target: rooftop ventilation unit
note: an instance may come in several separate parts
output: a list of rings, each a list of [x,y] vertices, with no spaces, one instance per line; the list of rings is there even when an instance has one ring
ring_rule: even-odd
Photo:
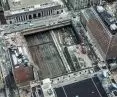
[[[100,13],[105,11],[105,9],[101,6],[97,6],[97,11]]]
[[[21,3],[21,1],[19,0],[13,0],[13,4],[16,5],[20,5]]]
[[[112,30],[117,30],[117,25],[115,24],[111,24],[110,27],[111,30],[114,31]]]

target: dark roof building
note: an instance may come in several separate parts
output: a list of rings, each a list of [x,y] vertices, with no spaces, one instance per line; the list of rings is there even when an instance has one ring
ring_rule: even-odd
[[[67,85],[57,88],[55,88],[55,90],[57,97],[108,97],[104,89],[105,88],[103,88],[101,83],[97,77],[92,78],[88,79],[78,82]]]
[[[99,5],[102,3],[102,0],[67,0],[68,2],[69,3],[70,3],[74,10],[78,10],[90,7],[90,6]]]
[[[0,1],[0,24],[6,24],[6,21],[4,15],[3,8],[2,1]]]

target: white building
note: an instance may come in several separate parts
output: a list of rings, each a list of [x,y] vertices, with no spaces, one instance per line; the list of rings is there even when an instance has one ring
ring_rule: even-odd
[[[5,10],[5,12],[4,13],[8,24],[12,24],[22,22],[30,21],[38,19],[42,19],[40,18],[45,17],[53,15],[60,14],[64,12],[64,4],[59,0],[8,0],[8,5],[10,8],[9,10]]]

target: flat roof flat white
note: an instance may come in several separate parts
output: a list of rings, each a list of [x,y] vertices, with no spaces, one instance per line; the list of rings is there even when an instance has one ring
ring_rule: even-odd
[[[38,5],[46,4],[50,3],[55,2],[61,3],[61,0],[8,0],[10,8],[10,10],[17,10],[21,9],[30,8],[33,6]]]

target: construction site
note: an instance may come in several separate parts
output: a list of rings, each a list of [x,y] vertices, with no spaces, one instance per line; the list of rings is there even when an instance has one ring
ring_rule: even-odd
[[[6,25],[1,26],[1,37],[0,37],[3,41],[4,47],[2,48],[7,55],[5,58],[9,59],[7,63],[1,64],[1,69],[3,76],[6,85],[0,85],[1,87],[5,87],[5,97],[87,97],[116,97],[110,95],[115,95],[114,92],[117,92],[117,86],[116,82],[112,82],[115,78],[111,76],[110,70],[112,71],[117,69],[117,64],[115,63],[108,64],[107,60],[111,59],[115,59],[117,57],[116,50],[117,45],[115,45],[116,41],[117,33],[116,35],[117,27],[117,20],[101,6],[96,5],[103,5],[102,0],[86,0],[83,4],[83,0],[77,1],[77,4],[74,0],[74,4],[79,5],[81,4],[81,8],[78,12],[72,9],[70,10],[66,4],[68,0],[34,0],[36,1],[31,0],[27,1],[23,0],[7,0],[7,2],[3,1],[4,6],[10,6],[7,10],[5,8],[4,14],[6,21]],[[86,8],[90,6],[88,4],[93,7]]]
[[[37,65],[39,70],[39,75],[41,79],[50,78],[52,78],[60,76],[64,74],[79,70],[80,68],[79,62],[73,50],[74,48],[72,47],[76,46],[77,47],[80,42],[80,40],[76,36],[74,31],[72,27],[70,25],[68,26],[67,26],[55,29],[42,32],[40,32],[33,34],[29,35],[25,35],[25,37],[28,47],[30,53],[35,65]],[[77,50],[79,49],[75,49],[75,52],[79,51]],[[70,65],[69,61],[72,60]]]

